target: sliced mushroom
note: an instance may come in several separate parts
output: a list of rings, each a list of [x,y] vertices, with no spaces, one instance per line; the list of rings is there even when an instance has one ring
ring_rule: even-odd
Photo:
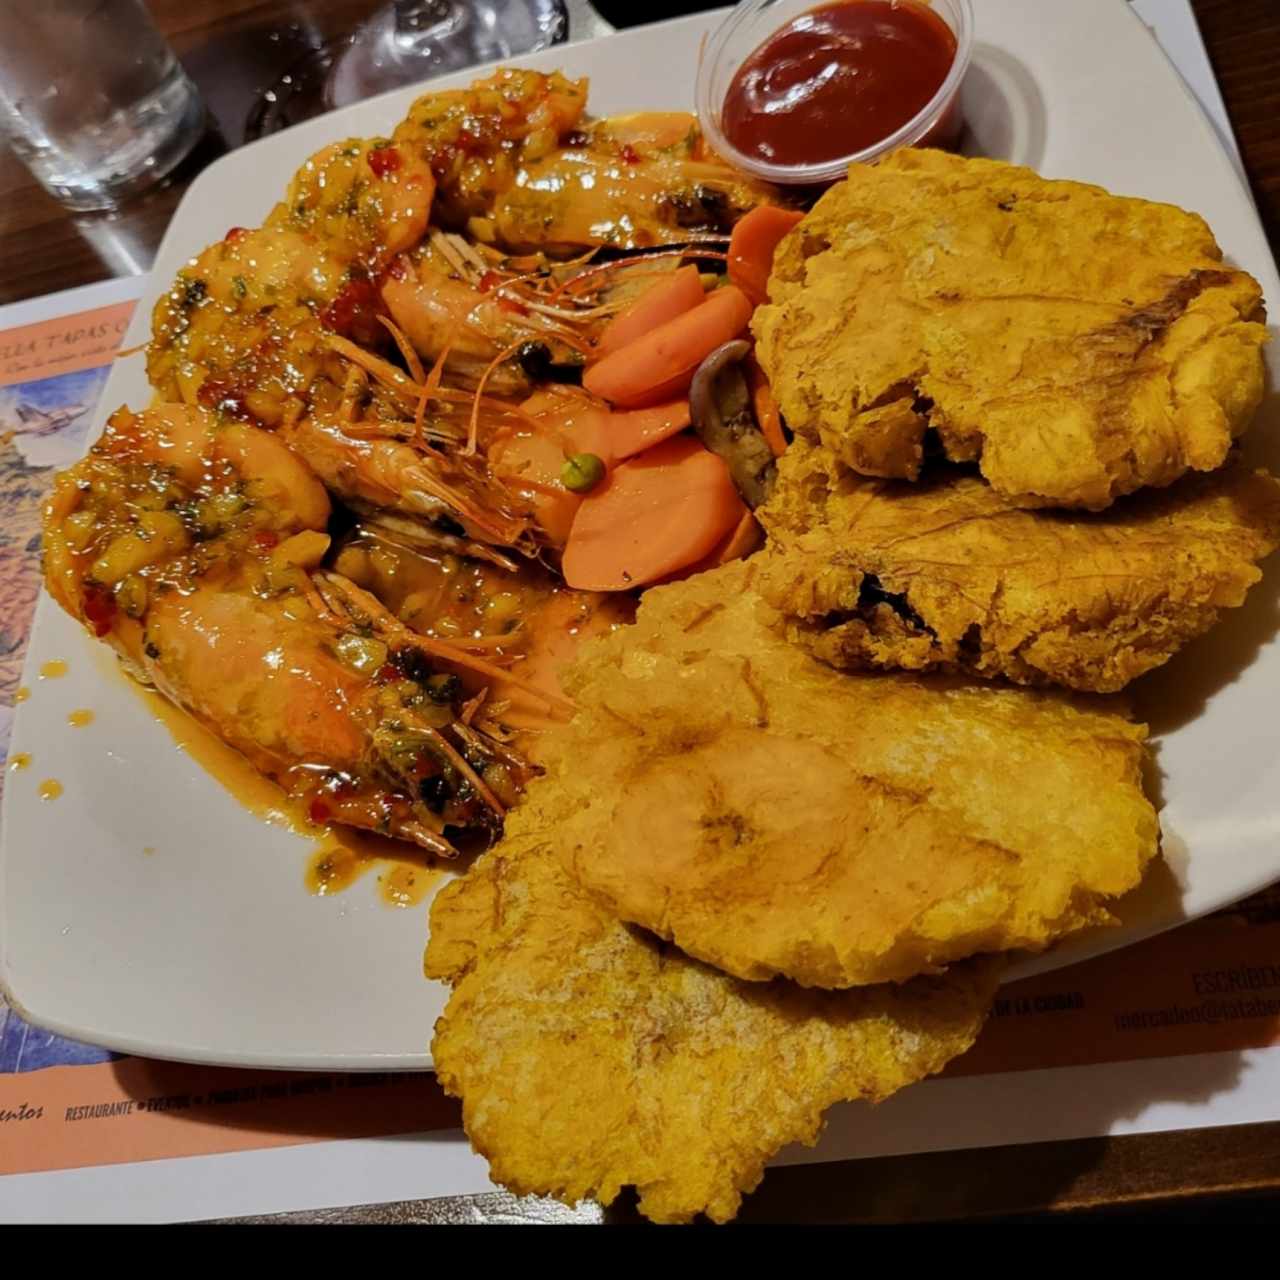
[[[708,355],[695,373],[690,390],[690,408],[693,427],[705,445],[725,461],[734,483],[747,506],[753,510],[767,500],[773,487],[777,470],[774,456],[756,421],[748,386],[739,364],[752,348],[746,340],[738,339],[723,344]]]

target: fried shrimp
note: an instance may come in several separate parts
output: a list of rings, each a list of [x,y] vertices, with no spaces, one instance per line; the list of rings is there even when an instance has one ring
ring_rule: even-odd
[[[431,641],[370,611],[356,587],[319,567],[329,548],[327,494],[306,463],[276,436],[246,424],[224,423],[184,406],[164,406],[141,415],[119,410],[85,459],[58,477],[46,514],[46,581],[60,605],[121,654],[134,674],[196,717],[284,790],[305,803],[311,816],[402,837],[440,855],[454,852],[448,830],[493,832],[532,770],[517,755],[460,717],[468,694],[458,673],[480,665],[465,649]]]

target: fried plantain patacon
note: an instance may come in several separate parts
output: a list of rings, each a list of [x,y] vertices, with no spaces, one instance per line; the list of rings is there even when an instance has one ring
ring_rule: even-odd
[[[1108,902],[1137,885],[1157,846],[1157,819],[1142,787],[1145,730],[1115,710],[1079,705],[1066,696],[922,675],[841,675],[787,641],[779,617],[757,594],[758,561],[752,559],[647,593],[635,624],[594,641],[565,674],[578,711],[570,724],[543,737],[544,782],[565,797],[556,848],[575,879],[622,917],[672,940],[688,953],[746,980],[784,975],[804,985],[835,988],[911,978],[979,952],[1042,947],[1081,928],[1110,921]]]
[[[916,479],[931,438],[951,461],[978,462],[988,483],[1016,505],[1100,509],[1140,487],[1167,485],[1189,470],[1216,469],[1263,397],[1264,314],[1258,282],[1227,264],[1204,219],[1172,206],[1114,196],[1095,186],[1043,179],[1027,168],[906,148],[873,166],[856,165],[781,243],[769,284],[770,304],[758,309],[753,323],[761,359],[791,429],[829,446],[850,468],[871,476]]]
[[[652,936],[626,925],[573,882],[557,856],[560,792],[535,785],[526,804],[511,816],[508,838],[438,896],[432,911],[426,972],[455,988],[432,1043],[435,1069],[444,1088],[462,1099],[465,1129],[497,1180],[519,1194],[551,1194],[571,1203],[590,1196],[608,1205],[626,1184],[637,1187],[641,1212],[659,1222],[678,1222],[703,1212],[718,1222],[734,1217],[743,1194],[759,1184],[766,1160],[788,1142],[814,1143],[829,1105],[847,1099],[879,1100],[940,1069],[974,1041],[992,1000],[999,964],[986,960],[955,966],[942,976],[839,993],[807,991],[787,982],[743,983],[688,958]]]
[[[795,440],[779,464],[774,498],[758,513],[770,532],[770,553],[764,560],[759,589],[792,622],[791,635],[823,661],[844,669],[954,671],[1031,685],[1052,683],[1080,691],[1113,692],[1164,662],[1216,623],[1223,609],[1238,607],[1262,575],[1256,564],[1280,544],[1280,480],[1235,461],[1212,474],[1187,476],[1167,489],[1134,494],[1099,514],[1032,511],[1014,507],[977,477],[946,468],[915,485],[858,476],[823,446]]]

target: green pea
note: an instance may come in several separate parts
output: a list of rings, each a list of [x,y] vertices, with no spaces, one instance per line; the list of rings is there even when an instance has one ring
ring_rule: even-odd
[[[560,479],[565,488],[576,493],[587,493],[594,489],[605,477],[605,465],[600,457],[592,453],[581,453],[570,456],[565,462],[560,473]]]

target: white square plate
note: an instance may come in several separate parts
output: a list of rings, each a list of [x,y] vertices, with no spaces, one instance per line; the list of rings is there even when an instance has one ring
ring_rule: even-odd
[[[33,698],[18,709],[12,750],[31,753],[34,767],[9,779],[0,862],[0,978],[25,1016],[62,1034],[144,1055],[245,1066],[342,1069],[422,1069],[430,1066],[427,1045],[446,992],[421,978],[427,909],[393,910],[379,902],[371,876],[337,897],[311,898],[303,886],[309,844],[250,815],[183,752],[111,667],[108,653],[44,597],[38,609],[27,667]],[[976,150],[1130,194],[1176,203],[1204,214],[1230,257],[1257,276],[1273,304],[1280,296],[1275,268],[1251,201],[1201,111],[1151,36],[1122,0],[1029,3],[1025,0],[976,0],[978,43],[964,98]],[[1128,905],[1125,927],[1082,939],[1018,969],[1024,974],[1118,946],[1246,895],[1280,875],[1280,650],[1275,639],[1277,583],[1275,571],[1213,635],[1193,645],[1139,691],[1140,708],[1156,730],[1167,865]],[[258,225],[299,163],[332,139],[389,132],[421,89],[383,96],[244,148],[218,161],[195,181],[172,221],[127,342],[146,340],[151,304],[185,260],[234,225]],[[699,40],[719,15],[702,15],[519,59],[526,66],[590,76],[592,112],[691,107]],[[151,398],[140,357],[118,362],[104,391],[96,426],[121,402],[143,407]],[[1274,397],[1249,438],[1251,451],[1274,453]],[[36,781],[52,774],[66,786],[57,803],[40,803]],[[37,668],[52,657],[70,662],[66,678],[40,683]],[[81,706],[95,709],[94,725],[72,731],[66,713]],[[438,87],[468,83],[470,74],[440,79]]]

